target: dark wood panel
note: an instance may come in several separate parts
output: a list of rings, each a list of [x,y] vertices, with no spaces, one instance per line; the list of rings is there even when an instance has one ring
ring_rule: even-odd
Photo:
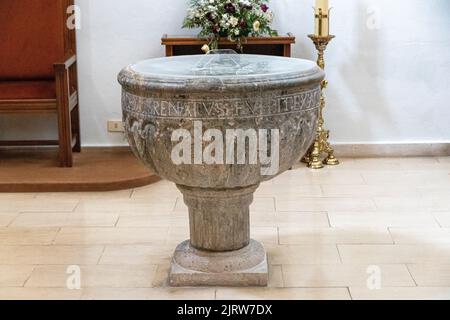
[[[6,140],[2,140],[4,141],[0,141],[0,146],[6,146],[10,147],[17,146],[55,146],[59,145],[59,141],[57,140]]]
[[[256,54],[278,56],[284,56],[285,52],[284,51],[284,45],[278,45],[262,44],[260,45],[244,45],[242,53],[249,54]],[[196,45],[185,45],[181,46],[174,46],[172,55],[174,56],[189,55],[193,55],[204,54],[201,49],[202,46]],[[236,50],[236,47],[233,45],[223,45],[220,49],[229,49]]]
[[[38,100],[36,99],[30,99],[28,100],[0,100],[0,113],[55,113],[57,109],[57,104],[55,99]]]
[[[256,54],[291,57],[291,45],[295,43],[295,37],[289,34],[288,36],[270,37],[252,37],[247,39],[243,46],[243,53],[248,54]],[[194,55],[203,53],[201,49],[204,44],[208,42],[208,40],[190,36],[170,36],[164,35],[161,41],[162,45],[166,46],[166,56]],[[219,43],[220,49],[231,49],[236,50],[236,44],[226,39],[222,39]]]

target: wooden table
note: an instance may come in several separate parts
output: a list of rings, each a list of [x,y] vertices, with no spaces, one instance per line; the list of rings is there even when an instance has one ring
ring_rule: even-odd
[[[285,36],[263,37],[253,37],[247,38],[246,42],[243,45],[243,52],[247,54],[258,54],[291,57],[291,45],[295,43],[295,38],[292,34],[288,34]],[[162,38],[162,45],[166,46],[166,56],[173,56],[197,54],[203,54],[201,47],[210,41],[193,36],[172,36],[164,35]],[[236,44],[225,38],[219,41],[219,49],[231,49],[236,50]]]

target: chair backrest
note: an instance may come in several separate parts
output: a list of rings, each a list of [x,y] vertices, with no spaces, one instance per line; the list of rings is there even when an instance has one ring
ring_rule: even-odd
[[[0,80],[23,80],[54,79],[53,63],[61,61],[68,52],[75,49],[75,31],[66,28],[67,12],[67,7],[73,4],[73,0],[0,0]]]

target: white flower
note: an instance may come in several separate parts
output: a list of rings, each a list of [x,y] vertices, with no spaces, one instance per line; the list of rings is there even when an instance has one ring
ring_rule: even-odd
[[[260,29],[261,24],[260,23],[257,19],[253,24],[253,30],[256,32],[258,32]]]
[[[188,12],[188,18],[190,19],[194,18],[195,14],[195,11],[193,9],[189,9]]]
[[[240,33],[240,30],[239,29],[235,29],[235,31],[234,32],[237,37]]]
[[[220,26],[223,28],[228,28],[230,27],[230,23],[226,20],[223,20],[223,18],[220,22]]]
[[[230,25],[233,27],[235,27],[239,22],[238,18],[234,17],[231,17],[229,21]]]
[[[210,47],[206,44],[204,44],[201,49],[203,52],[208,53],[210,51]]]
[[[220,26],[225,28],[226,27],[228,22],[227,22],[226,18],[225,20],[223,16],[222,19],[220,21]]]

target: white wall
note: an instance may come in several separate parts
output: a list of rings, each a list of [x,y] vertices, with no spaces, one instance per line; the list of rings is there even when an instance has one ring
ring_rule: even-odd
[[[332,17],[332,31],[337,37],[330,45],[326,55],[329,84],[328,95],[327,125],[332,132],[332,140],[336,143],[383,143],[450,142],[450,0],[333,0],[334,10]],[[180,29],[187,5],[188,0],[76,0],[82,11],[82,28],[78,32],[78,46],[82,132],[83,145],[115,145],[124,144],[121,134],[108,133],[106,129],[107,119],[121,119],[120,88],[115,78],[121,68],[132,62],[147,58],[162,56],[164,52],[160,42],[162,34],[189,34],[194,31]],[[291,32],[298,37],[293,52],[294,57],[315,59],[315,52],[311,42],[306,36],[313,29],[312,0],[272,0],[271,5],[276,15],[275,27],[282,33]],[[40,121],[18,121],[18,117],[0,116],[0,138],[8,137],[23,138],[36,130],[44,137],[55,135],[53,131],[46,130],[44,125],[49,121],[42,117]],[[380,29],[371,29],[366,26],[375,16],[379,16]]]

